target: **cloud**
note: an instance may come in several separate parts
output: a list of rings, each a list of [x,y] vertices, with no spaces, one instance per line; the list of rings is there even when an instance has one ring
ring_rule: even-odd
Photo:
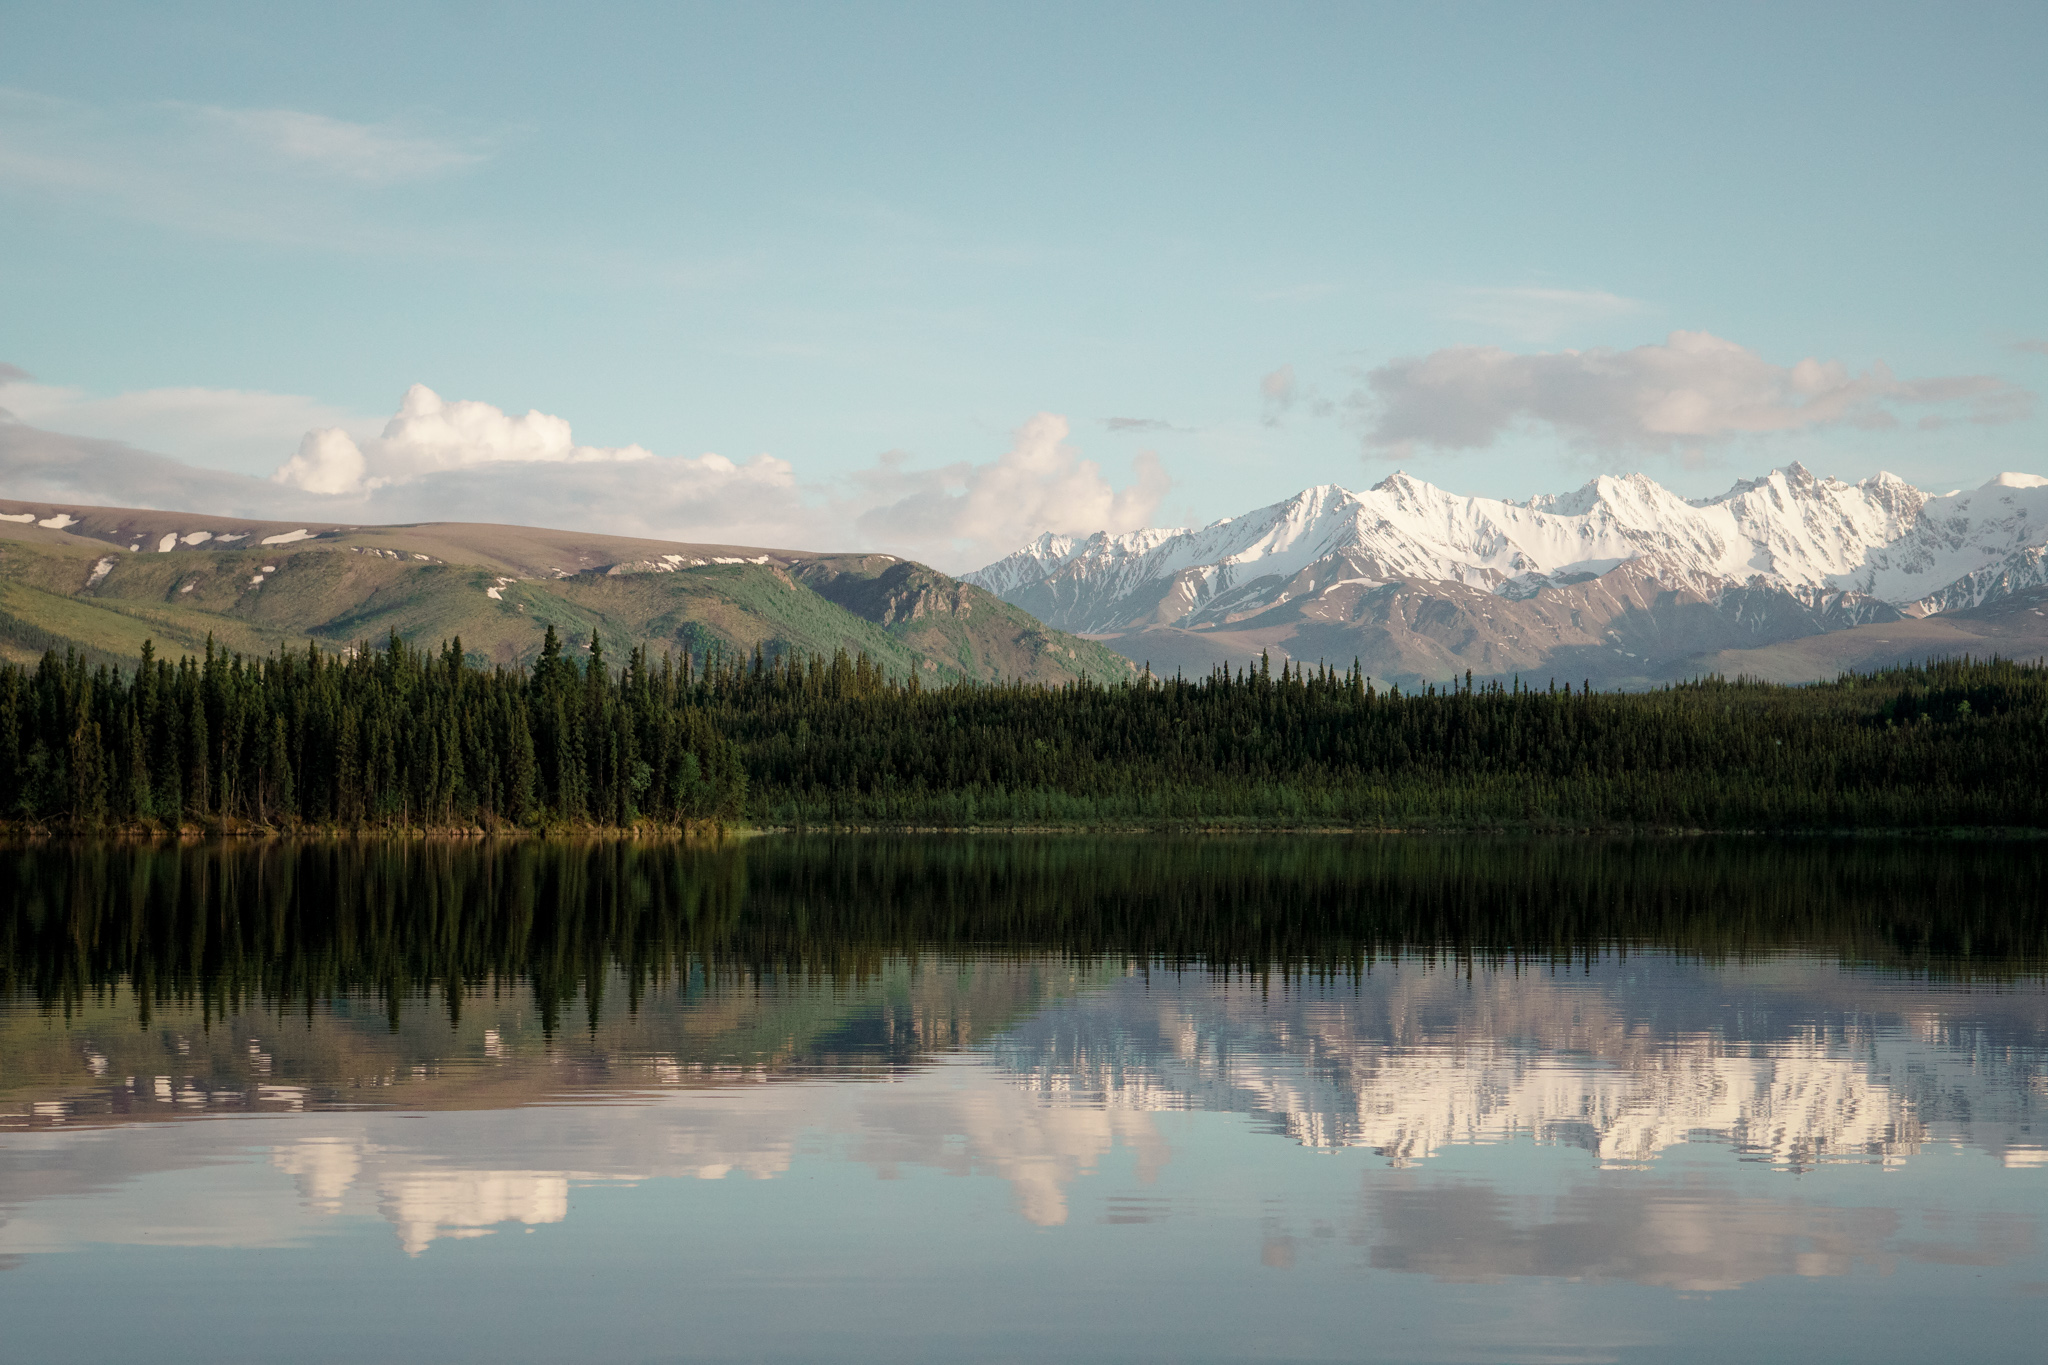
[[[0,189],[10,194],[91,204],[160,225],[236,239],[319,244],[360,250],[400,240],[364,222],[356,206],[368,190],[450,174],[488,160],[489,147],[478,138],[439,133],[396,121],[355,122],[307,111],[276,109],[241,110],[173,102],[100,106],[0,88]]]
[[[148,507],[262,519],[374,524],[445,520],[499,522],[681,541],[794,549],[887,549],[958,572],[981,566],[1046,531],[1082,534],[1147,526],[1171,483],[1155,454],[1138,455],[1136,480],[1121,490],[1067,444],[1067,420],[1043,413],[1023,426],[1009,450],[990,461],[918,469],[899,451],[850,477],[804,482],[789,462],[761,453],[740,463],[721,455],[659,456],[641,446],[597,447],[578,444],[566,419],[533,410],[516,417],[486,402],[446,400],[423,385],[413,385],[377,436],[328,425],[301,432],[296,449],[268,479],[204,468],[120,441],[53,431],[19,421],[0,421],[0,495],[30,501]]]
[[[1367,448],[1396,454],[1418,447],[1452,450],[1484,448],[1521,423],[1547,426],[1578,447],[1646,451],[1688,451],[1743,435],[1840,426],[1879,428],[1899,425],[1891,406],[1963,404],[1970,420],[1990,425],[2015,420],[2031,412],[2035,395],[1992,376],[1972,375],[1900,380],[1882,362],[1854,375],[1842,363],[1804,359],[1789,367],[1774,365],[1747,348],[1704,332],[1673,331],[1665,343],[1632,348],[1517,354],[1495,347],[1455,347],[1392,362],[1370,371],[1348,404],[1364,425]]]
[[[1293,366],[1290,362],[1265,375],[1259,384],[1264,411],[1263,422],[1269,426],[1276,426],[1295,405],[1300,395],[1300,389]]]
[[[1070,427],[1064,417],[1042,412],[1019,429],[1010,449],[993,461],[977,465],[964,462],[933,470],[907,471],[900,456],[889,457],[856,480],[869,505],[854,517],[855,528],[869,541],[940,562],[979,564],[992,561],[1045,532],[1076,534],[1137,529],[1149,524],[1171,483],[1156,455],[1145,451],[1136,458],[1136,482],[1117,490],[1094,462],[1083,460],[1067,442]]]
[[[1644,302],[1604,291],[1530,287],[1475,288],[1457,290],[1447,311],[1450,318],[1478,323],[1524,340],[1548,341],[1572,329],[1592,323],[1641,314],[1649,308]]]
[[[340,428],[305,432],[298,451],[273,476],[277,482],[315,492],[344,495],[361,493],[443,471],[506,463],[591,463],[648,460],[656,457],[643,447],[603,448],[576,445],[567,420],[532,410],[516,418],[485,402],[445,400],[424,385],[414,384],[379,438],[359,443]],[[728,465],[720,456],[704,457]]]
[[[286,109],[237,110],[210,106],[171,106],[187,113],[197,130],[216,132],[221,138],[281,163],[370,183],[387,183],[428,178],[485,161],[486,152],[476,143],[422,133],[392,122],[370,124],[350,122],[315,113]]]
[[[2048,355],[2048,340],[2040,339],[2029,339],[2012,343],[2011,349],[2019,352],[2043,355]]]
[[[1109,431],[1122,433],[1128,432],[1170,431],[1178,429],[1171,422],[1161,419],[1118,417],[1102,418],[1102,425]]]
[[[41,384],[16,366],[0,364],[0,412],[32,425],[155,447],[165,452],[253,470],[272,467],[279,449],[288,447],[311,426],[339,426],[368,432],[375,424],[336,407],[299,395],[192,387],[167,387],[96,398],[75,387]]]

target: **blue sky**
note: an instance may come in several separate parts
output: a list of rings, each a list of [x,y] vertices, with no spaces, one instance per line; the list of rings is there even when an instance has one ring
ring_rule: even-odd
[[[1371,484],[1398,466],[1454,490],[1521,497],[1636,468],[1695,495],[1793,459],[1850,479],[1885,468],[1942,490],[2012,469],[2048,472],[2048,428],[2033,395],[2048,384],[2048,8],[2032,5],[451,6],[4,6],[0,52],[0,361],[19,368],[0,403],[36,429],[117,439],[195,466],[269,478],[315,429],[341,429],[360,451],[294,486],[397,511],[458,516],[486,473],[498,511],[704,535],[717,524],[905,548],[957,568],[1026,531],[1233,515],[1313,483]],[[562,417],[589,460],[569,468],[479,407],[425,435],[385,430],[412,385],[504,413]],[[49,460],[33,474],[0,464],[0,495],[52,491]],[[169,496],[138,474],[134,490],[76,484],[105,502]],[[636,445],[653,455],[623,479],[601,453]],[[195,478],[192,494],[234,501],[236,484]]]

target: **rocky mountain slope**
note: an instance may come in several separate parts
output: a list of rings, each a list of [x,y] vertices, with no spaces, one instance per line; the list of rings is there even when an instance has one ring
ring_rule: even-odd
[[[1796,463],[1712,498],[1685,500],[1642,475],[1598,478],[1574,492],[1517,502],[1455,495],[1400,473],[1360,494],[1329,485],[1206,528],[1043,538],[967,578],[1059,627],[1096,636],[1130,658],[1196,671],[1268,650],[1298,659],[1362,660],[1383,678],[1420,681],[1462,674],[1544,673],[1624,684],[1700,672],[1714,656],[1847,631],[1873,643],[1890,623],[1980,610],[2048,585],[2048,478],[2004,473],[1980,489],[1933,495],[1885,473],[1856,484],[1817,477]],[[2048,653],[2048,617],[2003,622],[2000,653]],[[1926,632],[1902,630],[1899,657],[1926,658]],[[1796,654],[1776,660],[1775,672],[1803,671]],[[1862,662],[1884,651],[1851,651]]]
[[[143,510],[0,501],[0,655],[24,661],[68,644],[103,662],[131,661],[149,638],[162,654],[198,650],[210,635],[227,648],[253,654],[315,641],[339,648],[391,632],[430,646],[458,634],[473,657],[510,664],[533,658],[548,624],[579,645],[600,631],[616,661],[635,644],[673,653],[865,650],[899,677],[914,669],[929,680],[1019,678],[1051,682],[1128,677],[1131,665],[1098,644],[1047,628],[1023,610],[924,566],[885,555],[834,555],[727,545],[683,544],[531,528],[460,523],[367,527],[271,523]]]

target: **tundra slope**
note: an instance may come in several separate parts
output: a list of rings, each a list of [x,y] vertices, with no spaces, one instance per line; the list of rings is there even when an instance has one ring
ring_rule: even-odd
[[[1599,477],[1574,492],[1520,502],[1455,495],[1399,472],[1361,494],[1328,484],[1207,528],[1048,537],[965,577],[1063,629],[1094,635],[1131,658],[1196,670],[1269,650],[1298,658],[1361,659],[1384,678],[1422,680],[1462,673],[1543,672],[1636,684],[1722,665],[1726,651],[1764,651],[1821,635],[1840,636],[1833,648],[1744,659],[1759,671],[1830,677],[1839,666],[1883,663],[1896,634],[1898,658],[1925,657],[1925,632],[1891,630],[1893,624],[1941,614],[1955,626],[1947,651],[2033,655],[2048,650],[2048,619],[2030,603],[2048,584],[2048,478],[2007,472],[1976,490],[1931,495],[1888,473],[1854,484],[1817,477],[1796,463],[1712,498],[1685,500],[1642,475]],[[1968,624],[1988,612],[2004,624],[1988,633]]]
[[[885,555],[829,554],[728,545],[688,544],[536,528],[460,523],[372,526],[264,522],[187,513],[0,500],[0,657],[30,662],[46,648],[79,647],[93,662],[130,663],[150,638],[162,654],[199,650],[210,636],[226,648],[256,655],[313,641],[340,648],[393,632],[426,648],[457,635],[475,660],[519,665],[533,660],[548,624],[576,645],[601,632],[616,659],[636,645],[661,653],[866,652],[894,676],[916,670],[931,680],[1017,678],[1048,682],[1129,677],[1129,664],[1097,644],[1048,629],[1011,604],[917,563]]]

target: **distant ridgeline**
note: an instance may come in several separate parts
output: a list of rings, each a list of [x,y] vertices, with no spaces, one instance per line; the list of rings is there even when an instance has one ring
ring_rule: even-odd
[[[1357,669],[1221,670],[1193,681],[1142,676],[1124,684],[923,684],[890,676],[864,656],[714,657],[701,667],[637,651],[615,672],[594,637],[586,664],[566,657],[552,629],[533,669],[471,667],[457,639],[433,656],[393,638],[385,650],[150,660],[131,673],[48,654],[35,670],[0,665],[0,814],[43,828],[481,829],[721,825],[954,827],[1027,826],[1669,829],[2048,827],[2048,669],[1994,660],[1899,668],[1802,688],[1710,680],[1628,695],[1552,684],[1380,690]]]

